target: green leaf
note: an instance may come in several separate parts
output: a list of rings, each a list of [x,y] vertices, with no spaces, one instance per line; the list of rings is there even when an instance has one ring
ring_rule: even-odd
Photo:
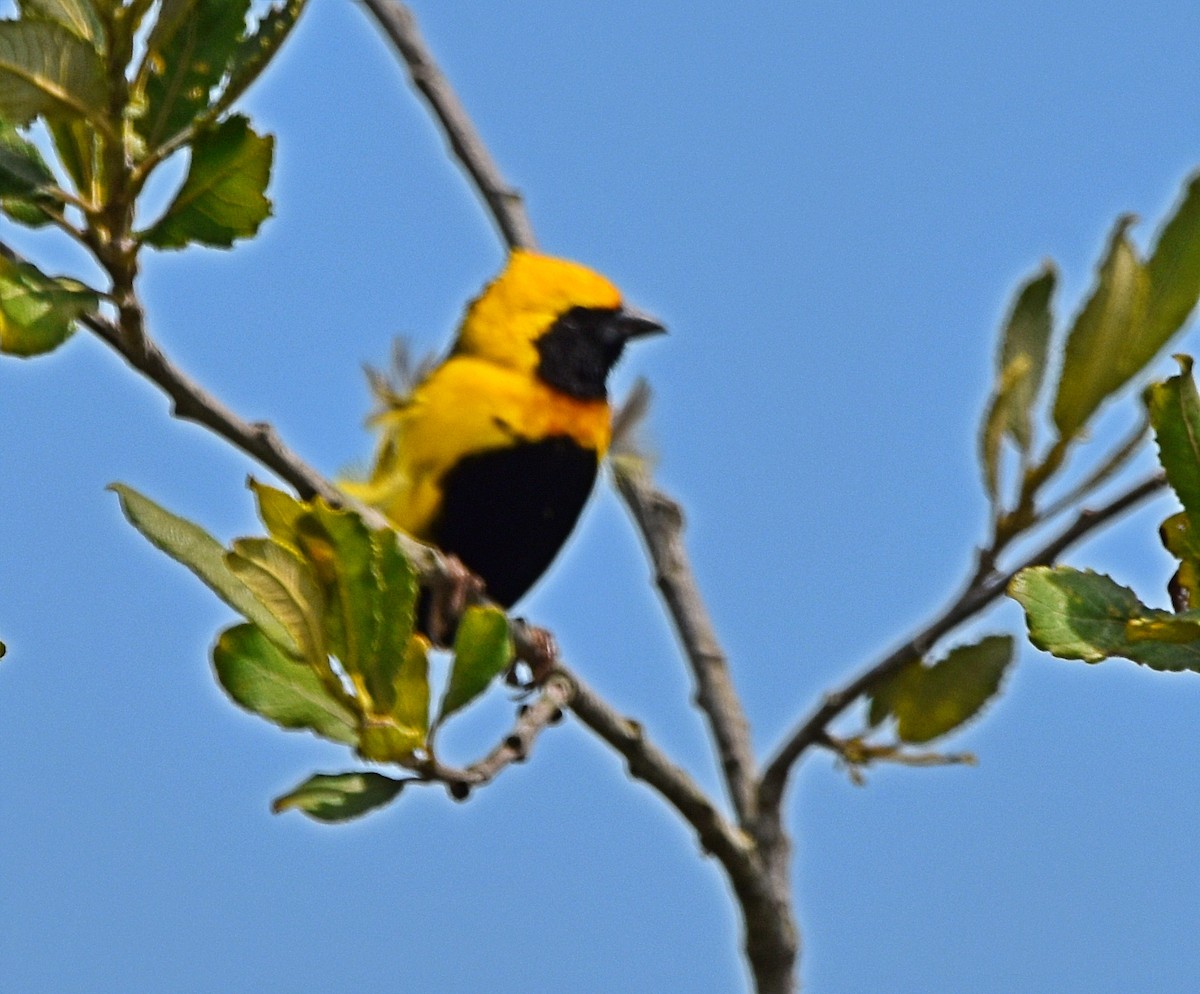
[[[1070,333],[1054,416],[1061,438],[1068,439],[1078,433],[1101,403],[1129,381],[1155,358],[1184,324],[1200,299],[1200,173],[1190,177],[1179,204],[1162,228],[1148,261],[1143,265],[1125,235],[1133,219],[1127,216],[1119,220],[1098,277],[1097,285]]]
[[[199,0],[160,0],[159,7],[152,26],[147,36],[146,45],[147,55],[160,54],[172,40],[176,32],[189,17],[195,16],[193,12]]]
[[[218,114],[229,108],[255,81],[278,51],[288,36],[307,4],[307,0],[284,0],[278,5],[271,7],[259,21],[254,30],[240,40],[231,60],[228,79],[214,106]]]
[[[223,248],[229,248],[235,239],[253,236],[271,212],[271,204],[264,194],[269,181],[273,151],[273,138],[260,136],[251,130],[245,117],[236,115],[198,135],[192,147],[190,167],[182,187],[164,214],[142,237],[148,243],[162,249],[181,248],[192,242]]]
[[[402,655],[399,665],[394,668],[393,684],[394,690],[390,714],[399,727],[412,732],[418,748],[425,746],[429,728],[430,690],[428,675],[428,642],[423,636],[412,636]]]
[[[19,20],[15,21],[0,21],[0,115],[19,125],[27,124],[41,114],[51,120],[102,119],[107,103],[107,86],[100,58],[92,46],[57,23]]]
[[[307,511],[306,505],[288,493],[251,478],[247,481],[249,487],[255,496],[259,516],[271,536],[281,543],[298,547],[296,530],[298,521]]]
[[[23,20],[51,22],[60,25],[88,44],[99,53],[104,51],[106,44],[104,26],[92,0],[17,0]]]
[[[1187,513],[1182,511],[1167,518],[1160,527],[1159,532],[1163,546],[1181,563],[1167,586],[1176,610],[1200,609],[1200,535],[1192,529]]]
[[[1200,398],[1192,374],[1192,359],[1180,355],[1181,373],[1163,382],[1151,385],[1145,392],[1145,400],[1158,445],[1160,460],[1170,484],[1180,499],[1193,530],[1200,533]]]
[[[232,551],[225,554],[225,562],[234,575],[244,583],[287,633],[287,645],[297,645],[299,658],[318,668],[327,666],[327,648],[323,624],[324,597],[309,564],[293,550],[271,539],[247,538],[235,540]]]
[[[285,653],[257,627],[251,624],[240,624],[221,633],[213,651],[213,661],[218,681],[233,700],[243,708],[286,728],[306,729],[337,742],[354,745],[358,742],[357,718],[347,705],[332,694],[312,668],[301,664]]]
[[[45,208],[60,206],[59,200],[44,191],[56,187],[56,180],[37,147],[24,138],[13,125],[0,119],[0,206],[11,219],[31,227],[40,227],[51,222],[51,217]]]
[[[376,642],[371,656],[363,661],[362,669],[368,692],[382,714],[390,714],[402,724],[419,728],[423,736],[428,730],[429,689],[423,645],[416,646],[420,651],[415,655],[413,636],[418,589],[415,571],[399,547],[394,533],[388,530],[371,531],[373,550],[372,561],[379,593],[377,607],[379,618]]]
[[[11,122],[0,119],[0,197],[32,197],[56,182],[55,178],[36,146],[23,137]]]
[[[1052,301],[1057,282],[1057,272],[1051,262],[1045,262],[1036,274],[1027,279],[1017,292],[1006,321],[997,362],[997,373],[1000,378],[1016,364],[1026,371],[1011,388],[1011,400],[1006,406],[1005,430],[1021,450],[1028,450],[1032,442],[1031,414],[1044,376],[1049,342],[1053,324]]]
[[[1058,657],[1094,663],[1113,656],[1123,657],[1157,670],[1172,671],[1200,668],[1200,641],[1178,643],[1180,617],[1185,625],[1191,618],[1147,607],[1132,592],[1105,575],[1063,567],[1032,567],[1021,571],[1010,583],[1008,593],[1025,608],[1030,639],[1036,646]]]
[[[100,154],[100,143],[97,131],[86,122],[78,119],[47,122],[59,161],[70,176],[77,190],[88,200],[95,200],[99,198],[98,165]]]
[[[1044,376],[1048,346],[1053,324],[1051,304],[1057,281],[1057,273],[1052,263],[1047,262],[1020,286],[1015,296],[1004,325],[997,361],[997,378],[980,433],[980,453],[987,493],[994,502],[999,497],[999,469],[1003,440],[1008,436],[1024,456],[1029,451],[1033,440],[1031,413],[1038,396]]]
[[[208,533],[197,525],[168,511],[131,488],[117,482],[108,486],[118,496],[123,513],[133,526],[155,546],[190,570],[228,605],[263,631],[269,639],[293,656],[300,656],[298,644],[254,594],[226,565],[226,549]]]
[[[28,263],[16,263],[0,256],[0,352],[17,356],[27,357],[52,351],[70,336],[79,317],[98,307],[98,295],[81,283],[64,277],[50,277]]]
[[[907,743],[924,743],[953,731],[979,714],[987,703],[997,694],[1003,677],[1013,659],[1013,639],[1008,636],[991,636],[976,644],[954,648],[942,661],[928,667],[918,662],[904,669],[872,694],[869,719],[874,725],[889,715],[896,717],[898,738]]]
[[[297,537],[302,551],[311,564],[325,591],[327,607],[325,620],[332,653],[337,657],[361,696],[371,697],[364,680],[363,666],[371,666],[376,649],[380,619],[378,611],[378,589],[373,560],[374,548],[367,528],[356,513],[334,508],[318,498],[296,522]]]
[[[372,772],[353,772],[340,774],[316,774],[292,791],[276,799],[271,806],[275,814],[294,808],[318,821],[333,823],[349,820],[367,813],[392,801],[402,790],[404,782]]]
[[[416,751],[426,746],[426,737],[420,730],[410,726],[401,726],[389,718],[368,718],[362,724],[359,734],[358,754],[363,758],[378,763],[409,763]]]
[[[1068,440],[1076,435],[1103,401],[1126,383],[1150,361],[1163,344],[1146,338],[1145,319],[1150,278],[1127,237],[1127,231],[1135,219],[1125,215],[1116,224],[1105,256],[1099,268],[1095,287],[1069,332],[1053,415],[1060,437]]]
[[[481,694],[492,680],[511,663],[513,653],[508,633],[508,622],[504,612],[496,608],[472,606],[463,613],[456,633],[453,664],[447,688],[441,704],[437,721],[440,725],[451,715],[460,710]]]
[[[1024,392],[1023,385],[1031,373],[1030,361],[1024,356],[1016,356],[1000,375],[983,422],[980,438],[980,455],[986,492],[993,502],[998,501],[1000,488],[1000,464],[1002,444],[1005,436],[1010,430],[1015,408]]]
[[[168,0],[148,38],[145,59],[145,113],[134,123],[149,149],[154,149],[169,140],[209,109],[211,91],[224,77],[244,32],[249,0]]]
[[[1166,221],[1146,264],[1150,285],[1146,321],[1146,349],[1150,351],[1147,360],[1157,353],[1187,320],[1200,298],[1200,173],[1194,173],[1187,181],[1180,201],[1171,217]]]

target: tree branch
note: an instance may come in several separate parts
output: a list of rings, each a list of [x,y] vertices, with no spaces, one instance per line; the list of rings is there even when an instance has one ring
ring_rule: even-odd
[[[432,761],[416,773],[418,782],[442,782],[457,799],[465,798],[473,788],[487,784],[510,765],[526,759],[538,734],[570,707],[625,756],[634,775],[655,787],[694,826],[704,845],[733,872],[750,873],[745,845],[693,782],[646,739],[639,726],[619,717],[561,663],[552,639],[544,632],[515,619],[509,625],[518,657],[529,660],[549,654],[543,663],[550,675],[544,682],[538,699],[524,710],[511,733],[482,759],[462,769]],[[170,362],[150,336],[143,335],[141,349],[131,350],[117,325],[100,314],[87,314],[80,321],[173,400],[173,415],[204,426],[280,476],[306,499],[319,495],[334,503],[352,506],[374,527],[390,527],[378,512],[350,500],[323,476],[292,453],[268,424],[245,422]],[[426,578],[450,575],[437,552],[401,533],[396,533],[398,541]],[[7,246],[0,245],[0,251],[19,259]]]
[[[561,719],[564,710],[569,704],[576,688],[570,675],[563,671],[551,675],[543,684],[536,701],[522,707],[513,730],[483,758],[462,769],[452,767],[433,760],[419,772],[421,782],[442,782],[456,800],[465,800],[472,789],[490,783],[508,766],[527,760],[538,735],[547,727]]]
[[[456,799],[466,799],[471,789],[487,784],[509,765],[525,761],[539,733],[560,718],[563,709],[570,708],[584,724],[624,758],[631,776],[653,788],[693,827],[704,851],[714,856],[726,870],[736,890],[762,894],[764,887],[763,877],[755,862],[749,837],[729,823],[690,776],[677,766],[649,739],[640,724],[617,713],[578,676],[569,670],[555,654],[550,662],[553,668],[541,687],[537,700],[523,709],[512,733],[482,759],[462,769],[433,760],[416,770],[419,782],[444,784]],[[524,651],[521,642],[530,638],[531,629],[517,621],[518,652]]]
[[[1000,573],[992,572],[974,579],[951,605],[936,619],[902,645],[839,689],[826,694],[820,704],[784,741],[765,768],[759,790],[759,804],[763,811],[779,809],[791,769],[808,747],[824,742],[828,725],[860,697],[902,668],[923,657],[939,639],[982,611],[1003,594],[1012,578],[1024,568],[1053,564],[1063,552],[1093,531],[1162,490],[1166,484],[1165,475],[1158,473],[1134,486],[1098,509],[1081,511],[1070,525],[1015,567]]]
[[[288,449],[268,424],[246,422],[227,408],[169,360],[152,340],[145,338],[144,355],[133,353],[126,345],[120,330],[115,323],[97,314],[87,314],[81,319],[84,324],[171,398],[173,416],[207,427],[271,470],[293,487],[304,500],[318,495],[340,503],[343,498],[323,477]]]
[[[204,389],[172,362],[140,325],[135,347],[119,326],[100,314],[92,313],[81,316],[80,321],[145,377],[159,387],[172,401],[172,415],[205,427],[276,474],[306,500],[319,496],[334,505],[350,507],[374,529],[393,528],[380,512],[351,498],[290,450],[268,422],[246,422]],[[405,534],[396,532],[398,544],[426,580],[449,576],[449,571],[437,551]],[[6,246],[0,244],[0,253],[15,259],[21,258]]]
[[[525,710],[513,731],[485,757],[462,770],[435,762],[417,773],[422,781],[444,783],[455,796],[465,797],[472,788],[486,784],[508,766],[526,758],[538,734],[568,706],[584,723],[625,757],[632,775],[653,787],[690,823],[705,847],[723,864],[738,889],[760,887],[746,837],[730,826],[697,785],[650,742],[639,725],[620,716],[562,664],[544,633],[515,620],[511,627],[518,656],[528,659],[549,651],[552,657],[545,662],[551,672],[537,701]],[[80,320],[100,338],[173,400],[173,415],[204,426],[280,476],[306,498],[318,495],[337,504],[353,504],[336,487],[284,446],[269,424],[245,422],[187,376],[165,356],[154,340],[145,334],[140,350],[130,350],[117,324],[98,314],[88,314]],[[447,574],[439,556],[426,546],[398,533],[399,540],[427,577]],[[356,507],[374,528],[388,525],[374,509]]]
[[[640,726],[616,714],[577,679],[571,707],[584,724],[625,757],[631,774],[649,784],[696,830],[705,849],[719,858],[735,891],[745,926],[744,947],[759,994],[786,994],[794,989],[794,967],[800,942],[791,905],[790,844],[776,808],[765,817],[756,808],[758,793],[755,764],[746,718],[681,541],[682,515],[678,506],[643,478],[624,479],[617,473],[618,485],[639,527],[656,570],[659,587],[677,630],[697,684],[696,701],[708,720],[728,792],[741,827],[733,828],[691,779],[647,741]],[[363,0],[367,8],[399,51],[419,92],[425,97],[509,246],[534,247],[534,236],[518,194],[506,185],[461,106],[420,39],[412,14],[399,0]]]
[[[747,826],[753,819],[756,802],[756,768],[748,724],[742,704],[734,688],[725,656],[694,577],[682,538],[684,520],[681,506],[654,487],[646,473],[639,469],[613,466],[616,485],[643,539],[655,573],[655,580],[680,640],[696,684],[696,703],[708,721],[729,796],[741,823]]]
[[[441,127],[454,156],[467,172],[509,248],[536,249],[536,241],[520,192],[507,184],[451,85],[429,53],[411,10],[398,0],[362,0],[366,9],[397,49],[415,87],[423,96]]]
[[[575,686],[570,705],[572,710],[587,727],[625,758],[630,775],[652,787],[696,830],[702,848],[719,860],[738,889],[739,885],[752,889],[761,888],[761,877],[752,858],[752,844],[746,835],[731,825],[687,773],[677,766],[649,740],[640,724],[617,713],[576,675],[560,670]]]

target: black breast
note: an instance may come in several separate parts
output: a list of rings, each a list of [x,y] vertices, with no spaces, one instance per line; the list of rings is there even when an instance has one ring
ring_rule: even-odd
[[[489,597],[506,608],[520,598],[546,570],[569,535],[593,487],[598,467],[598,453],[581,447],[571,439],[559,436],[471,456],[461,461],[443,480],[443,506],[430,535],[441,549],[456,556],[485,581]]]

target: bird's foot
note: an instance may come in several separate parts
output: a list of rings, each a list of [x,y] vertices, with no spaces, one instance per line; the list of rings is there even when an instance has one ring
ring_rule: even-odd
[[[425,616],[425,632],[436,647],[447,647],[453,643],[459,619],[469,603],[483,594],[484,588],[483,582],[454,555],[447,554],[443,556],[444,572],[429,585]]]
[[[557,665],[559,657],[557,642],[551,632],[546,629],[530,625],[521,620],[524,631],[516,656],[505,677],[509,686],[517,687],[526,692],[534,691],[541,686],[551,674]],[[523,674],[528,673],[528,678]]]

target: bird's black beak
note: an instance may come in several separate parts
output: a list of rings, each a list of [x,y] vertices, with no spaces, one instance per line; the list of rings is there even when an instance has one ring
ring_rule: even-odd
[[[666,333],[667,329],[660,321],[641,311],[628,306],[624,306],[617,312],[616,329],[624,342],[634,338]]]

